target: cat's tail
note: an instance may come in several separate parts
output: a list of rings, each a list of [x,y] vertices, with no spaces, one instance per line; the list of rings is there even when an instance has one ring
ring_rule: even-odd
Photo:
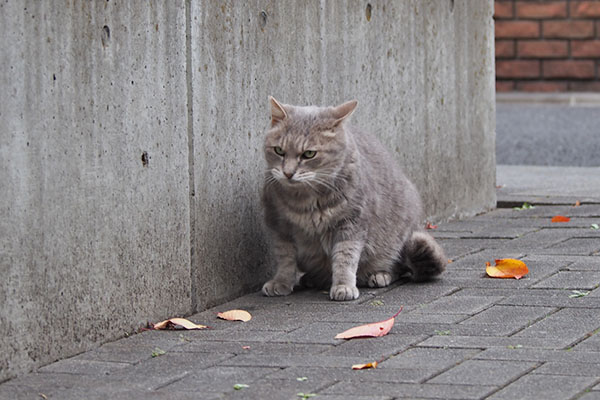
[[[403,249],[405,267],[408,267],[414,281],[425,281],[436,277],[445,271],[447,259],[441,246],[437,243],[433,237],[426,233],[421,231],[415,231]]]

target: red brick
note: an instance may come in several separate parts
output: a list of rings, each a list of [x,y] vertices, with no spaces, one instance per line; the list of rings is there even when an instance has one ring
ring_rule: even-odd
[[[543,36],[546,38],[590,38],[594,36],[594,25],[593,21],[544,21],[542,26],[543,28]]]
[[[570,4],[570,16],[576,18],[595,18],[600,17],[600,1],[572,1]]]
[[[514,90],[515,85],[513,81],[496,81],[496,92],[509,92]]]
[[[534,21],[496,21],[495,26],[495,38],[537,38],[540,34],[540,26],[538,22]]]
[[[600,40],[584,40],[582,41],[571,41],[571,53],[572,57],[577,58],[600,58]]]
[[[513,40],[495,40],[495,54],[496,58],[515,58],[515,44]]]
[[[586,92],[600,92],[600,81],[577,81],[573,82],[569,82],[569,88],[571,91]]]
[[[568,57],[568,41],[548,40],[549,41],[532,40],[519,40],[517,44],[517,53],[520,58],[564,58]]]
[[[595,68],[594,61],[590,60],[553,60],[551,61],[544,61],[542,66],[544,78],[563,78],[586,79],[590,79],[595,77]]]
[[[567,82],[540,81],[529,82],[518,82],[516,88],[518,91],[535,92],[563,92],[568,90],[568,86]]]
[[[540,75],[540,61],[536,60],[498,60],[496,63],[496,78],[538,78]]]
[[[513,6],[513,2],[501,1],[495,1],[494,12],[494,18],[498,19],[502,19],[513,18],[514,16]]]
[[[532,18],[536,19],[555,18],[563,18],[567,16],[567,5],[566,1],[559,1],[536,3],[520,1],[516,3],[516,15],[520,18]]]

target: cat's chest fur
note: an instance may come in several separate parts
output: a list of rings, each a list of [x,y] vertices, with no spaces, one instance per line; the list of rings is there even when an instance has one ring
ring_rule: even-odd
[[[327,235],[331,234],[339,222],[344,216],[344,211],[347,207],[348,202],[345,197],[339,195],[333,196],[325,197],[312,197],[294,201],[281,201],[279,210],[283,214],[282,216],[294,226],[296,232],[310,237]]]

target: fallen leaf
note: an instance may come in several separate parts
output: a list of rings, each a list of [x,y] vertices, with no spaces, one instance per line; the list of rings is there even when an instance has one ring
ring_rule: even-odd
[[[249,346],[242,346],[242,349],[246,350],[250,350],[251,347]]]
[[[452,259],[448,259],[447,262],[447,263],[451,263],[454,261]]]
[[[572,290],[572,294],[568,296],[570,297],[568,298],[578,298],[586,296],[591,292],[588,291]]]
[[[495,262],[495,266],[491,266],[490,262],[486,262],[486,272],[488,276],[495,278],[512,278],[519,279],[528,273],[529,271],[525,263],[522,261],[514,259],[496,259]]]
[[[39,393],[38,395],[43,398],[43,399],[48,400],[48,397],[43,393]]]
[[[591,229],[598,230],[600,229],[600,226],[599,225],[594,223],[595,224],[591,224]]]
[[[218,312],[217,317],[225,320],[234,321],[241,321],[245,322],[249,321],[252,317],[251,314],[246,311],[242,310],[236,310],[231,310],[224,312]]]
[[[425,228],[426,229],[437,229],[438,227],[437,225],[433,225],[431,222],[427,221]]]
[[[166,330],[181,329],[181,328],[189,330],[200,329],[204,329],[209,327],[204,325],[196,324],[186,319],[182,318],[172,318],[167,320],[151,325],[152,329],[157,330]]]
[[[449,330],[434,330],[435,335],[446,336],[451,334],[451,331]]]
[[[158,347],[154,349],[151,354],[151,357],[155,358],[156,357],[166,354],[166,352]]]
[[[579,207],[581,204],[579,200],[577,200],[574,205],[574,207]]]
[[[240,390],[246,388],[247,388],[250,386],[246,384],[236,384],[232,387],[236,390]]]
[[[516,345],[508,345],[507,348],[512,349],[518,349],[523,348],[523,345],[518,344]]]
[[[558,216],[554,216],[551,220],[552,223],[567,222],[571,221],[570,220],[570,218],[565,216],[557,215]]]
[[[375,306],[380,306],[384,305],[384,301],[380,300],[373,300],[370,304],[370,305]]]
[[[375,369],[377,367],[378,363],[377,361],[374,361],[369,363],[363,364],[358,364],[352,365],[352,369],[355,370],[369,369],[371,368]]]
[[[302,382],[306,381],[309,379],[306,377],[297,377],[296,380]]]
[[[519,207],[513,207],[513,210],[518,210],[533,209],[536,207],[526,202],[521,206]]]
[[[402,306],[399,311],[395,315],[388,319],[380,322],[372,323],[351,328],[335,336],[335,339],[348,339],[366,337],[380,337],[386,335],[390,331],[393,326],[395,319],[399,314],[402,310]]]
[[[310,393],[297,393],[297,397],[298,396],[301,398],[307,400],[305,399],[311,398],[316,396],[316,394]]]

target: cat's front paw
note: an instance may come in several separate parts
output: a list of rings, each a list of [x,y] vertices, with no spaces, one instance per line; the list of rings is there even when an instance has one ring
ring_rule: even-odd
[[[378,272],[369,276],[368,281],[368,286],[371,287],[380,287],[378,288],[387,287],[393,281],[392,276],[390,273],[386,272]]]
[[[291,294],[292,290],[293,290],[292,286],[274,280],[270,280],[263,285],[262,290],[263,294],[270,297],[275,296],[285,296]]]
[[[354,300],[359,297],[359,291],[356,286],[342,285],[333,285],[330,290],[330,299],[337,301],[343,301]]]

